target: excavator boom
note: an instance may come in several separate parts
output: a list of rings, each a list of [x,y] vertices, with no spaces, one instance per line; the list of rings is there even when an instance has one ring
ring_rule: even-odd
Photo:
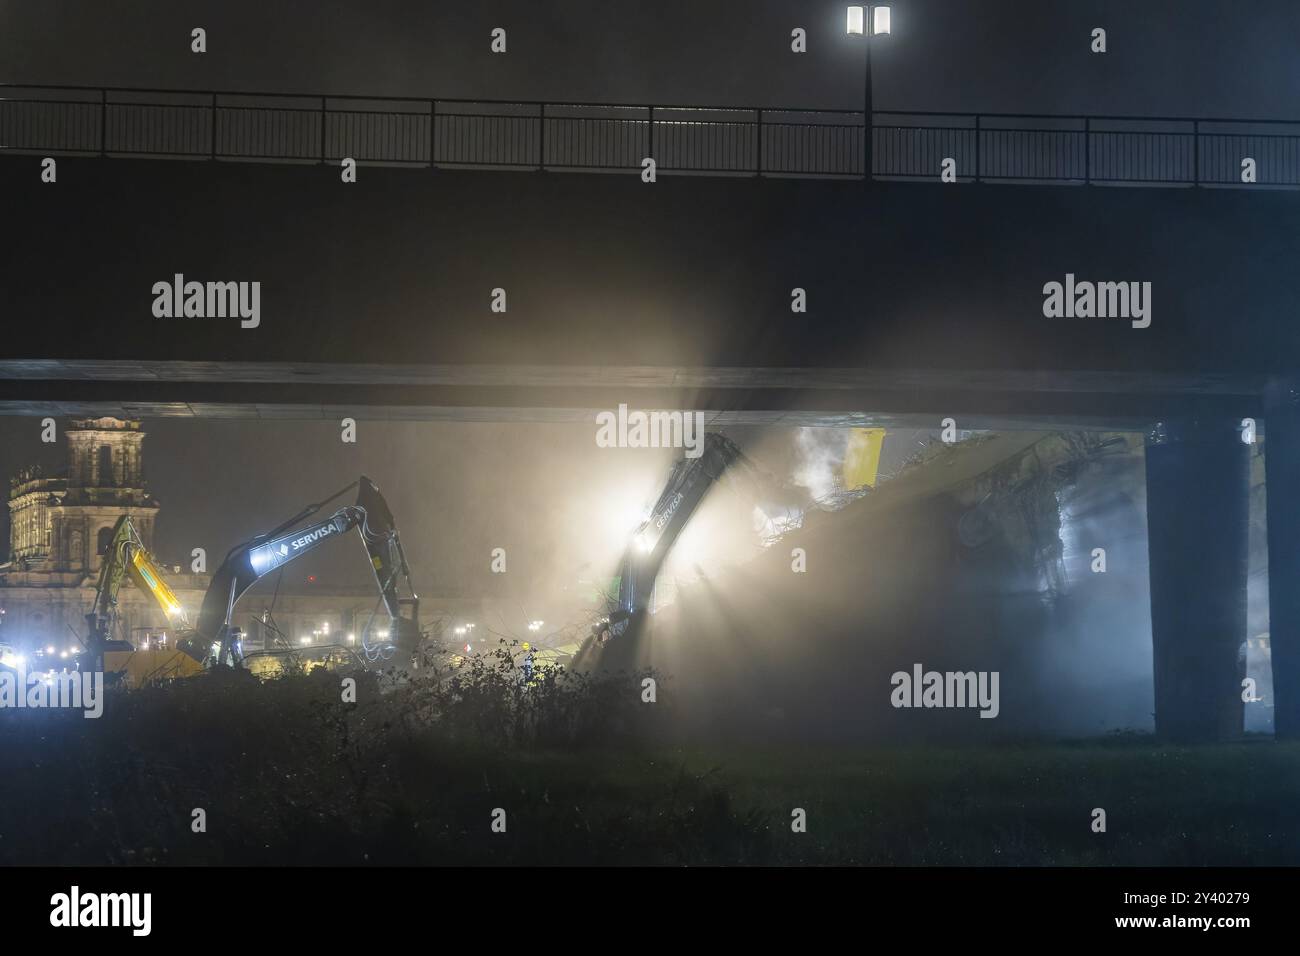
[[[173,626],[183,630],[188,629],[188,621],[180,601],[164,580],[157,564],[146,548],[129,516],[124,514],[117,522],[100,570],[94,607],[86,616],[87,634],[86,646],[92,669],[102,669],[104,652],[109,643],[116,614],[118,593],[124,577],[128,577],[143,591],[151,595]]]
[[[710,488],[733,463],[743,458],[743,454],[735,444],[721,434],[710,432],[705,435],[704,449],[698,458],[682,458],[674,466],[666,485],[648,517],[637,530],[622,564],[616,610],[611,617],[617,632],[619,622],[642,614],[648,609],[655,581],[672,547]]]
[[[389,640],[402,650],[413,650],[419,639],[418,598],[401,599],[398,592],[399,580],[410,586],[410,575],[391,510],[373,482],[363,475],[358,481],[320,503],[306,507],[287,522],[232,549],[214,575],[203,600],[196,627],[185,646],[191,655],[207,659],[216,645],[218,660],[238,662],[241,654],[231,621],[236,603],[256,581],[329,540],[358,529],[368,555],[383,602],[390,617]],[[328,518],[303,527],[294,527],[318,512],[325,504],[354,487],[358,487],[357,503],[341,508]],[[416,608],[408,619],[402,612],[404,603]]]
[[[140,589],[152,595],[169,620],[182,629],[189,629],[188,618],[179,599],[163,579],[159,568],[147,551],[142,547],[131,549],[131,555],[126,567],[127,574]]]

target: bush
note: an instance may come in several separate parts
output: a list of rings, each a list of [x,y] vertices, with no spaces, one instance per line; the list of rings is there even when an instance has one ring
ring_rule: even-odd
[[[648,676],[662,682],[653,672],[589,675],[554,666],[538,666],[529,681],[524,679],[521,648],[503,639],[496,650],[466,658],[461,666],[436,668],[401,686],[384,699],[384,708],[409,729],[430,728],[447,740],[507,747],[572,748],[648,739],[664,722],[663,703],[650,707],[642,699],[642,682]]]

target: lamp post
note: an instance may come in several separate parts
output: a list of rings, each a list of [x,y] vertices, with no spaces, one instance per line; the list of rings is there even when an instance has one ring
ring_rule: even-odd
[[[886,5],[850,5],[847,9],[847,33],[851,36],[862,36],[865,53],[865,65],[863,135],[864,181],[870,183],[873,170],[873,106],[872,83],[871,37],[875,35],[888,35],[891,31],[890,7]]]

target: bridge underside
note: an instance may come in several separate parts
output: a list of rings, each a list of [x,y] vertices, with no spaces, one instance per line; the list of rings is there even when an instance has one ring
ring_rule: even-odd
[[[379,364],[45,360],[0,362],[0,414],[80,415],[113,414],[149,417],[324,419],[338,417],[462,421],[592,421],[597,412],[623,403],[642,408],[690,408],[704,411],[719,424],[873,425],[930,428],[943,416],[962,415],[962,427],[1003,430],[1051,427],[1140,430],[1162,419],[1195,411],[1261,417],[1266,379],[1249,375],[999,372],[873,371],[851,368],[683,368],[632,366],[428,366]]]
[[[6,335],[0,345],[0,411],[23,414],[573,421],[616,406],[706,409],[716,422],[935,426],[950,415],[964,428],[1166,426],[1147,491],[1157,517],[1149,525],[1160,727],[1183,739],[1217,739],[1240,732],[1240,690],[1224,666],[1244,638],[1244,481],[1237,428],[1249,416],[1270,427],[1269,542],[1278,733],[1300,736],[1300,599],[1288,572],[1300,565],[1300,506],[1281,490],[1295,487],[1300,431],[1290,381],[1300,367],[1300,327],[1282,318],[1300,295],[1300,196],[1280,193],[743,181],[664,178],[651,186],[632,176],[501,175],[365,168],[355,185],[341,185],[335,168],[62,159],[57,184],[41,184],[35,157],[0,158],[9,220],[30,225],[0,238],[0,286],[6,290]],[[179,274],[196,281],[259,281],[262,293],[257,328],[241,328],[238,318],[160,318],[151,311],[154,286]],[[1149,326],[1126,318],[1048,318],[1043,286],[1070,278],[1150,283]],[[1194,561],[1199,547],[1221,549],[1210,564]],[[506,312],[491,309],[497,289],[509,297]],[[806,311],[791,310],[796,288],[805,294]]]

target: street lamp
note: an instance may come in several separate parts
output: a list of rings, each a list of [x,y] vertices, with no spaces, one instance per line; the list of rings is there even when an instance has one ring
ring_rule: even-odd
[[[851,36],[864,36],[865,63],[863,134],[864,182],[870,184],[873,168],[872,146],[873,132],[873,108],[871,46],[870,37],[874,35],[888,35],[891,31],[890,7],[886,5],[852,5],[847,8],[847,33]]]
[[[890,34],[890,7],[886,5],[863,6],[859,5],[852,5],[848,7],[847,31],[849,35],[858,36],[864,35],[869,13],[871,24],[871,35],[877,35]]]

